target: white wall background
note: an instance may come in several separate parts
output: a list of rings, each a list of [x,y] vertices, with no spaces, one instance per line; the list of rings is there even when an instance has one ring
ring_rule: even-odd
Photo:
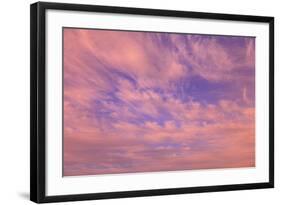
[[[13,0],[1,2],[0,13],[0,96],[0,162],[1,166],[0,171],[0,204],[33,204],[29,200],[29,4],[35,1]],[[222,0],[195,0],[191,1],[183,0],[136,0],[132,1],[128,0],[91,0],[77,1],[69,0],[59,0],[63,2],[93,4],[134,7],[139,7],[180,10],[210,12],[243,14],[256,15],[267,15],[275,17],[275,91],[275,119],[276,123],[275,136],[276,189],[272,189],[240,191],[164,196],[135,198],[102,200],[98,201],[70,202],[66,204],[91,204],[104,205],[133,204],[137,205],[146,204],[214,204],[218,205],[223,204],[233,205],[240,204],[280,204],[281,196],[281,163],[279,163],[281,151],[280,147],[281,143],[279,136],[281,135],[281,128],[278,124],[281,120],[281,92],[277,92],[281,86],[281,72],[278,68],[281,62],[278,57],[281,47],[280,43],[281,27],[280,21],[281,15],[279,1],[261,0],[234,0],[230,1]]]

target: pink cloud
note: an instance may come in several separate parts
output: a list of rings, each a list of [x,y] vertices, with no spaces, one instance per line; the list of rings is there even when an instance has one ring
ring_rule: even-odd
[[[215,168],[246,167],[255,166],[255,130],[254,83],[254,60],[255,46],[254,39],[250,38],[229,40],[231,51],[226,43],[222,43],[215,37],[203,37],[199,35],[188,35],[183,39],[182,35],[174,34],[168,34],[77,29],[64,29],[64,175],[105,174],[114,173],[181,170]],[[218,91],[220,95],[213,97],[208,92],[206,98],[201,93],[204,89],[198,91],[198,96],[191,96],[190,79],[199,79],[198,84],[207,83],[206,89],[212,87],[214,83],[221,83]],[[176,96],[182,92],[184,96]]]

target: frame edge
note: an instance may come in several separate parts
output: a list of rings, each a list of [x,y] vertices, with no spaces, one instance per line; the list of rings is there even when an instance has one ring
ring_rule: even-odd
[[[37,16],[38,4],[36,3],[30,5],[30,200],[34,202],[38,202],[38,181],[37,158],[37,91],[36,93],[37,87],[37,46],[38,48],[37,41],[37,20],[38,22]]]
[[[274,103],[274,53],[274,17],[271,17],[268,22],[269,24],[269,183],[271,186],[271,188],[274,188],[274,173],[275,175],[274,166]]]
[[[45,187],[45,8],[44,3],[38,2],[30,5],[30,200],[36,203],[46,202]]]

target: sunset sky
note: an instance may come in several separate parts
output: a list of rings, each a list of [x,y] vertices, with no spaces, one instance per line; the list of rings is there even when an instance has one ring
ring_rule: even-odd
[[[240,37],[205,35],[118,31],[64,28],[63,32],[64,40],[64,144],[64,176],[125,173],[136,172],[169,171],[218,168],[249,167],[255,166],[255,37]]]

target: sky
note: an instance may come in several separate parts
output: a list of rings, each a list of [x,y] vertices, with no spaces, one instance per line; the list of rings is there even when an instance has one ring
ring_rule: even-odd
[[[63,34],[64,104],[64,151],[63,176],[70,176],[146,172],[206,169],[251,167],[255,166],[255,37],[207,35],[121,31],[68,28],[64,28]]]

